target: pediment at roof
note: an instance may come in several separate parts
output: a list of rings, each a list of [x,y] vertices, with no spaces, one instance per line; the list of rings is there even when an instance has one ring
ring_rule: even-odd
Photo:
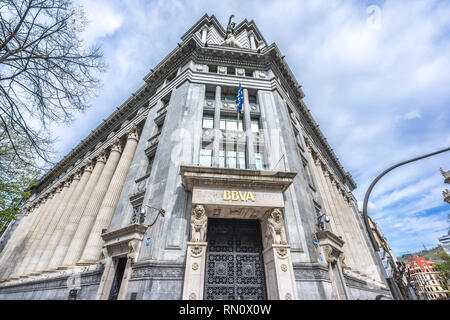
[[[193,34],[198,40],[202,41],[202,34],[203,30],[207,29],[207,37],[206,41],[207,45],[218,45],[250,49],[250,35],[253,34],[255,41],[256,49],[261,49],[267,45],[259,30],[253,21],[248,22],[247,19],[244,20],[236,26],[234,36],[227,38],[226,31],[213,14],[212,16],[205,15],[181,38],[183,41],[188,37]]]

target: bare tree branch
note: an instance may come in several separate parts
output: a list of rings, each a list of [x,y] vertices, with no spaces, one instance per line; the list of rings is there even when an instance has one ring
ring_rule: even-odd
[[[23,157],[29,153],[35,162],[51,163],[50,158],[52,141],[48,129],[50,123],[71,123],[76,113],[87,109],[89,100],[99,86],[99,80],[94,76],[105,69],[99,47],[86,48],[78,36],[87,22],[81,9],[75,11],[70,0],[0,0],[0,142],[7,142],[14,154],[15,160],[20,159],[26,161]],[[27,152],[19,152],[18,144],[28,147]]]

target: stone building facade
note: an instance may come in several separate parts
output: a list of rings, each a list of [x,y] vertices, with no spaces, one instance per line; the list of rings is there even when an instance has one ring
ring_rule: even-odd
[[[380,295],[390,295],[370,245],[352,191],[357,187],[350,174],[344,170],[303,101],[304,94],[275,44],[268,45],[254,22],[245,20],[236,26],[231,20],[225,30],[214,16],[205,15],[183,35],[178,46],[143,79],[145,83],[40,180],[35,192],[24,205],[22,217],[5,232],[0,267],[0,299],[341,299],[374,299]],[[239,82],[243,89],[243,110],[238,121],[235,101]]]

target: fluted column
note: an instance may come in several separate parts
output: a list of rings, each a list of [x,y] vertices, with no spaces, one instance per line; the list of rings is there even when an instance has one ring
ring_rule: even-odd
[[[73,210],[77,201],[86,185],[92,171],[92,164],[88,162],[82,175],[81,172],[77,172],[74,178],[74,181],[79,180],[74,189],[68,200],[67,205],[63,209],[62,213],[58,222],[54,230],[51,235],[49,240],[37,266],[37,272],[43,271],[46,269],[57,245],[67,224],[69,217]],[[77,178],[80,174],[81,178]]]
[[[328,196],[329,196],[325,190],[319,167],[321,167],[322,163],[319,157],[317,155],[315,159],[314,158],[311,153],[308,152],[310,160],[315,164],[311,166],[316,177],[317,184],[322,198],[326,213],[327,213],[330,218],[333,233],[340,235],[338,229],[338,224],[330,207]]]
[[[358,257],[356,246],[356,240],[351,222],[349,218],[344,209],[340,200],[340,192],[337,185],[336,179],[333,177],[332,181],[331,179],[332,192],[336,200],[336,205],[338,209],[338,213],[342,219],[344,223],[343,224],[343,228],[346,235],[349,240],[348,246],[350,251],[349,254],[350,257],[353,262],[354,268],[357,270],[361,270],[361,264]]]
[[[32,242],[32,235],[37,226],[40,224],[44,216],[45,216],[44,211],[46,207],[49,203],[53,194],[50,198],[51,193],[41,198],[37,203],[37,209],[35,218],[31,221],[27,232],[23,234],[23,238],[21,237],[20,239],[22,243],[16,243],[11,247],[11,251],[9,256],[5,256],[5,259],[13,258],[15,261],[14,265],[11,265],[2,272],[2,279],[6,278],[8,275],[12,273],[12,277],[17,277],[19,274],[16,272],[20,267],[24,258],[26,255]]]
[[[110,154],[99,179],[92,193],[88,203],[84,211],[79,224],[63,261],[63,267],[73,266],[80,258],[93,225],[112,177],[120,158],[122,150],[120,140],[116,139],[112,145]]]
[[[76,231],[83,213],[85,209],[93,190],[96,185],[104,166],[106,162],[106,155],[104,151],[102,151],[98,154],[94,169],[92,171],[92,164],[85,165],[84,174],[89,175],[89,179],[81,194],[77,200],[76,204],[69,216],[61,237],[59,241],[47,268],[52,269],[60,267],[67,252],[69,246]]]
[[[134,126],[127,134],[127,141],[122,155],[112,178],[93,227],[90,233],[89,237],[82,255],[79,264],[88,264],[97,262],[102,249],[103,241],[101,237],[102,229],[108,229],[116,207],[135,153],[138,142],[138,131],[136,126]]]
[[[30,260],[29,265],[26,270],[27,273],[31,272],[34,273],[37,271],[37,267],[49,240],[58,222],[61,217],[61,214],[66,206],[70,197],[79,181],[80,177],[77,173],[72,180],[69,177],[64,184],[64,187],[66,190],[58,202],[56,202],[50,214],[48,221],[47,227],[43,229],[43,234],[37,246],[33,256]]]
[[[23,255],[23,259],[18,267],[15,271],[18,276],[24,276],[30,261],[36,248],[38,244],[38,238],[40,238],[44,229],[48,224],[48,219],[51,212],[55,204],[67,189],[60,185],[47,201],[47,202],[41,214],[42,216],[39,222],[33,231],[31,235],[29,240],[25,246]]]
[[[36,204],[28,209],[29,212],[28,215],[24,216],[12,235],[1,254],[0,261],[0,279],[2,279],[5,272],[7,268],[7,262],[11,263],[14,262],[17,264],[17,261],[10,261],[9,259],[11,255],[23,241],[28,233],[30,228],[38,215],[39,208]],[[14,252],[19,256],[20,256],[20,253]]]
[[[352,268],[355,268],[356,264],[354,261],[354,258],[351,246],[351,240],[350,236],[346,227],[346,223],[342,216],[339,205],[338,207],[338,202],[331,180],[331,174],[327,170],[324,174],[325,179],[328,189],[330,195],[332,200],[333,205],[335,208],[335,213],[337,218],[341,221],[342,235],[341,235],[344,241],[343,247],[345,256],[346,265]]]

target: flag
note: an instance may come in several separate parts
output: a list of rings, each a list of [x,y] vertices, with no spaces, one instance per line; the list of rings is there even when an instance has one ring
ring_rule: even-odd
[[[243,101],[242,92],[242,88],[240,82],[239,84],[238,91],[236,99],[237,112],[238,114],[241,113]]]

